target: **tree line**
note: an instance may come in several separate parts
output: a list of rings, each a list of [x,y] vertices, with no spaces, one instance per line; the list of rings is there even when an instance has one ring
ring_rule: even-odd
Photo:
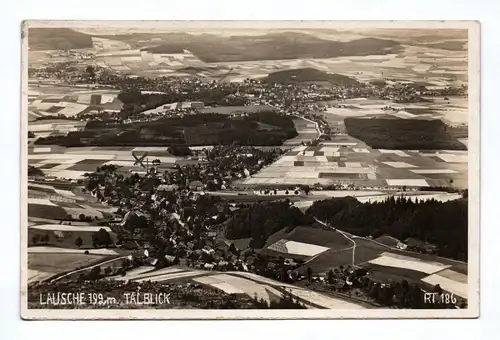
[[[468,239],[468,202],[466,198],[445,202],[440,202],[435,200],[419,201],[413,202],[410,198],[400,197],[391,197],[382,202],[368,203],[362,203],[351,197],[337,198],[315,202],[307,211],[308,216],[313,216],[332,226],[353,234],[365,237],[370,236],[374,238],[384,235],[388,235],[401,240],[411,237],[438,246],[437,254],[443,256],[463,261],[467,261]]]

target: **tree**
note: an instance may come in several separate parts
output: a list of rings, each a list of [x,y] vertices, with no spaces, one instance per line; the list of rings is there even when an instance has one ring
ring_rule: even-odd
[[[86,214],[85,216],[82,212],[82,214],[79,214],[79,220],[81,221],[85,221],[86,219]]]
[[[307,273],[308,281],[311,281],[312,280],[312,276],[313,272],[311,268],[312,267],[308,267],[307,269]]]
[[[96,75],[95,72],[95,70],[93,66],[92,65],[88,65],[86,69],[87,76],[92,80],[94,80]]]
[[[91,280],[95,280],[99,279],[101,272],[101,268],[100,266],[96,266],[92,268],[89,274],[89,279]]]
[[[192,153],[189,147],[184,145],[172,145],[174,146],[170,146],[167,150],[171,155],[176,156],[180,156],[185,157],[183,156],[188,156],[192,155]]]
[[[332,270],[330,269],[328,273],[328,283],[333,284],[334,280],[334,274]]]
[[[38,243],[40,240],[40,235],[36,234],[32,236],[32,243],[34,244],[38,244]]]
[[[79,249],[82,246],[83,242],[82,238],[79,235],[75,240],[75,244]]]
[[[231,253],[236,255],[237,254],[238,254],[237,250],[234,244],[235,243],[231,243],[230,247],[229,248],[229,252],[231,252]]]
[[[130,265],[130,261],[128,259],[124,259],[121,264],[121,267],[123,270],[127,270],[128,269]]]
[[[102,228],[99,231],[93,235],[93,240],[94,246],[101,246],[101,245],[106,247],[112,244],[113,242],[110,235],[106,229]]]

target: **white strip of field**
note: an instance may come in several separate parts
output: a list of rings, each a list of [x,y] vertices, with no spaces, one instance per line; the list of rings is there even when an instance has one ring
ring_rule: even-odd
[[[49,174],[59,178],[78,179],[82,178],[86,172],[86,171],[65,170],[61,170],[51,171],[51,169],[48,169],[44,171]]]
[[[273,290],[271,287],[257,283],[253,281],[239,277],[226,274],[221,274],[219,275],[194,279],[194,281],[211,285],[220,289],[220,286],[218,287],[213,284],[215,284],[223,282],[233,287],[233,292],[240,290],[251,297],[256,296],[258,300],[262,299],[269,303],[270,301],[268,290]],[[216,280],[212,283],[209,282],[210,278]],[[278,291],[278,296],[281,296]],[[227,290],[226,293],[230,293]],[[202,281],[206,280],[206,282]]]
[[[395,154],[402,157],[410,157],[409,155],[404,152],[400,150],[392,150],[382,149],[378,149],[379,152],[386,154]]]
[[[429,186],[429,185],[426,180],[422,179],[387,179],[386,181],[389,186],[407,186],[424,187]]]
[[[328,147],[322,147],[321,146],[320,151],[322,151],[326,154],[324,155],[331,154],[335,153],[339,151],[339,148],[337,147],[330,147],[326,146]]]
[[[54,189],[56,193],[61,195],[68,196],[75,196],[75,195],[72,191],[66,190]]]
[[[235,285],[228,282],[229,281],[233,281],[229,279],[230,275],[225,275],[225,277],[221,277],[224,275],[218,275],[214,276],[201,277],[193,279],[193,281],[213,287],[223,291],[228,294],[245,294],[245,291],[239,288]],[[243,281],[247,281],[249,280],[240,279]]]
[[[101,249],[74,249],[66,248],[39,246],[34,247],[28,247],[28,254],[42,254],[46,253],[63,254],[84,254],[87,250],[89,255],[118,255],[118,252],[111,249],[99,248]]]
[[[428,276],[422,279],[422,281],[431,285],[440,285],[441,288],[451,293],[459,296],[463,298],[467,298],[468,292],[468,284],[450,279],[447,278],[440,275],[439,273]]]
[[[370,151],[368,149],[364,148],[353,148],[353,151],[357,153],[369,153]]]
[[[54,273],[51,273],[37,270],[29,269],[28,270],[28,283],[39,281],[41,281],[50,277],[54,275]]]
[[[35,153],[49,153],[51,152],[51,148],[49,147],[36,147],[38,148],[34,148],[33,151]]]
[[[394,254],[384,253],[379,257],[367,262],[377,265],[398,268],[414,270],[428,274],[432,274],[442,270],[450,267],[450,266],[435,262],[428,262],[420,260],[415,258],[398,255],[394,256]]]
[[[417,166],[404,162],[382,162],[382,163],[395,168],[414,168]]]
[[[441,276],[454,281],[459,282],[466,284],[468,283],[468,276],[465,274],[460,273],[455,271],[451,269],[446,269],[436,274],[439,274]]]
[[[363,191],[343,190],[339,191],[331,190],[326,190],[322,191],[311,191],[309,192],[309,196],[316,196],[333,197],[346,197],[351,196],[355,197],[368,196],[380,195],[384,194],[383,192],[379,191]]]
[[[292,295],[313,304],[329,309],[343,309],[347,310],[354,309],[364,309],[365,307],[339,299],[332,298],[319,293],[303,289],[297,288],[291,288],[290,291]]]
[[[134,268],[128,271],[127,271],[125,276],[115,276],[109,278],[112,279],[122,281],[132,280],[140,275],[151,271],[155,268],[151,266],[139,266],[141,267]]]
[[[187,272],[172,273],[161,275],[139,279],[134,280],[134,281],[139,282],[149,281],[154,282],[162,282],[181,278],[185,278],[204,274],[207,272],[195,270],[191,270]]]
[[[329,249],[329,248],[321,246],[310,244],[293,241],[284,240],[280,240],[268,247],[268,249],[279,252],[283,253],[308,256],[313,256],[323,252]]]
[[[28,204],[36,204],[41,205],[54,206],[58,207],[58,205],[52,202],[48,199],[34,198],[28,198]]]
[[[417,174],[452,174],[459,173],[455,170],[451,169],[415,169],[410,171]]]
[[[127,273],[126,277],[125,278],[129,280],[135,280],[151,278],[182,272],[186,272],[187,271],[179,268],[174,268],[170,267],[152,271],[155,267],[147,267],[145,268],[150,268],[149,271],[144,270],[139,273]]]
[[[248,272],[227,272],[227,274],[231,274],[237,276],[242,276],[251,280],[266,284],[272,286],[284,287],[289,288],[296,288],[296,286],[295,286],[281,282],[264,277],[257,274],[252,273]]]
[[[453,154],[438,154],[438,157],[444,161],[450,163],[467,163],[468,161],[468,157],[465,153],[465,155]]]
[[[285,245],[288,251],[288,253],[293,254],[304,255],[309,256],[313,256],[323,252],[329,249],[329,248],[321,246],[293,241],[287,241],[286,240]]]
[[[46,224],[42,225],[37,225],[30,228],[42,230],[61,231],[85,231],[96,232],[102,229],[106,230],[108,232],[112,232],[111,228],[104,226],[74,226],[70,225],[50,224]]]

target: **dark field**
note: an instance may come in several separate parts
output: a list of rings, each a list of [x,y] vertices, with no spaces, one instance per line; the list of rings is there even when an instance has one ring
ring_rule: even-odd
[[[289,234],[282,237],[287,240],[317,245],[331,248],[335,250],[343,249],[352,245],[352,243],[339,233],[335,231],[325,230],[319,228],[297,227]]]
[[[370,119],[346,118],[344,122],[348,134],[363,141],[373,148],[380,149],[433,150],[466,150],[465,145],[458,141],[448,130],[447,126],[441,120],[434,120],[430,121],[426,120],[406,119]]]
[[[49,218],[59,220],[65,220],[68,218],[68,214],[63,208],[56,206],[36,204],[28,204],[28,216],[33,217],[38,217]]]

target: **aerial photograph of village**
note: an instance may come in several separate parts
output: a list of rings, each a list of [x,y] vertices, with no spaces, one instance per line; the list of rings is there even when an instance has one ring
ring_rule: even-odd
[[[468,29],[396,28],[227,28],[154,28],[90,26],[28,27],[27,42],[27,136],[26,222],[27,309],[337,309],[468,309],[468,140],[469,136],[468,73]]]

